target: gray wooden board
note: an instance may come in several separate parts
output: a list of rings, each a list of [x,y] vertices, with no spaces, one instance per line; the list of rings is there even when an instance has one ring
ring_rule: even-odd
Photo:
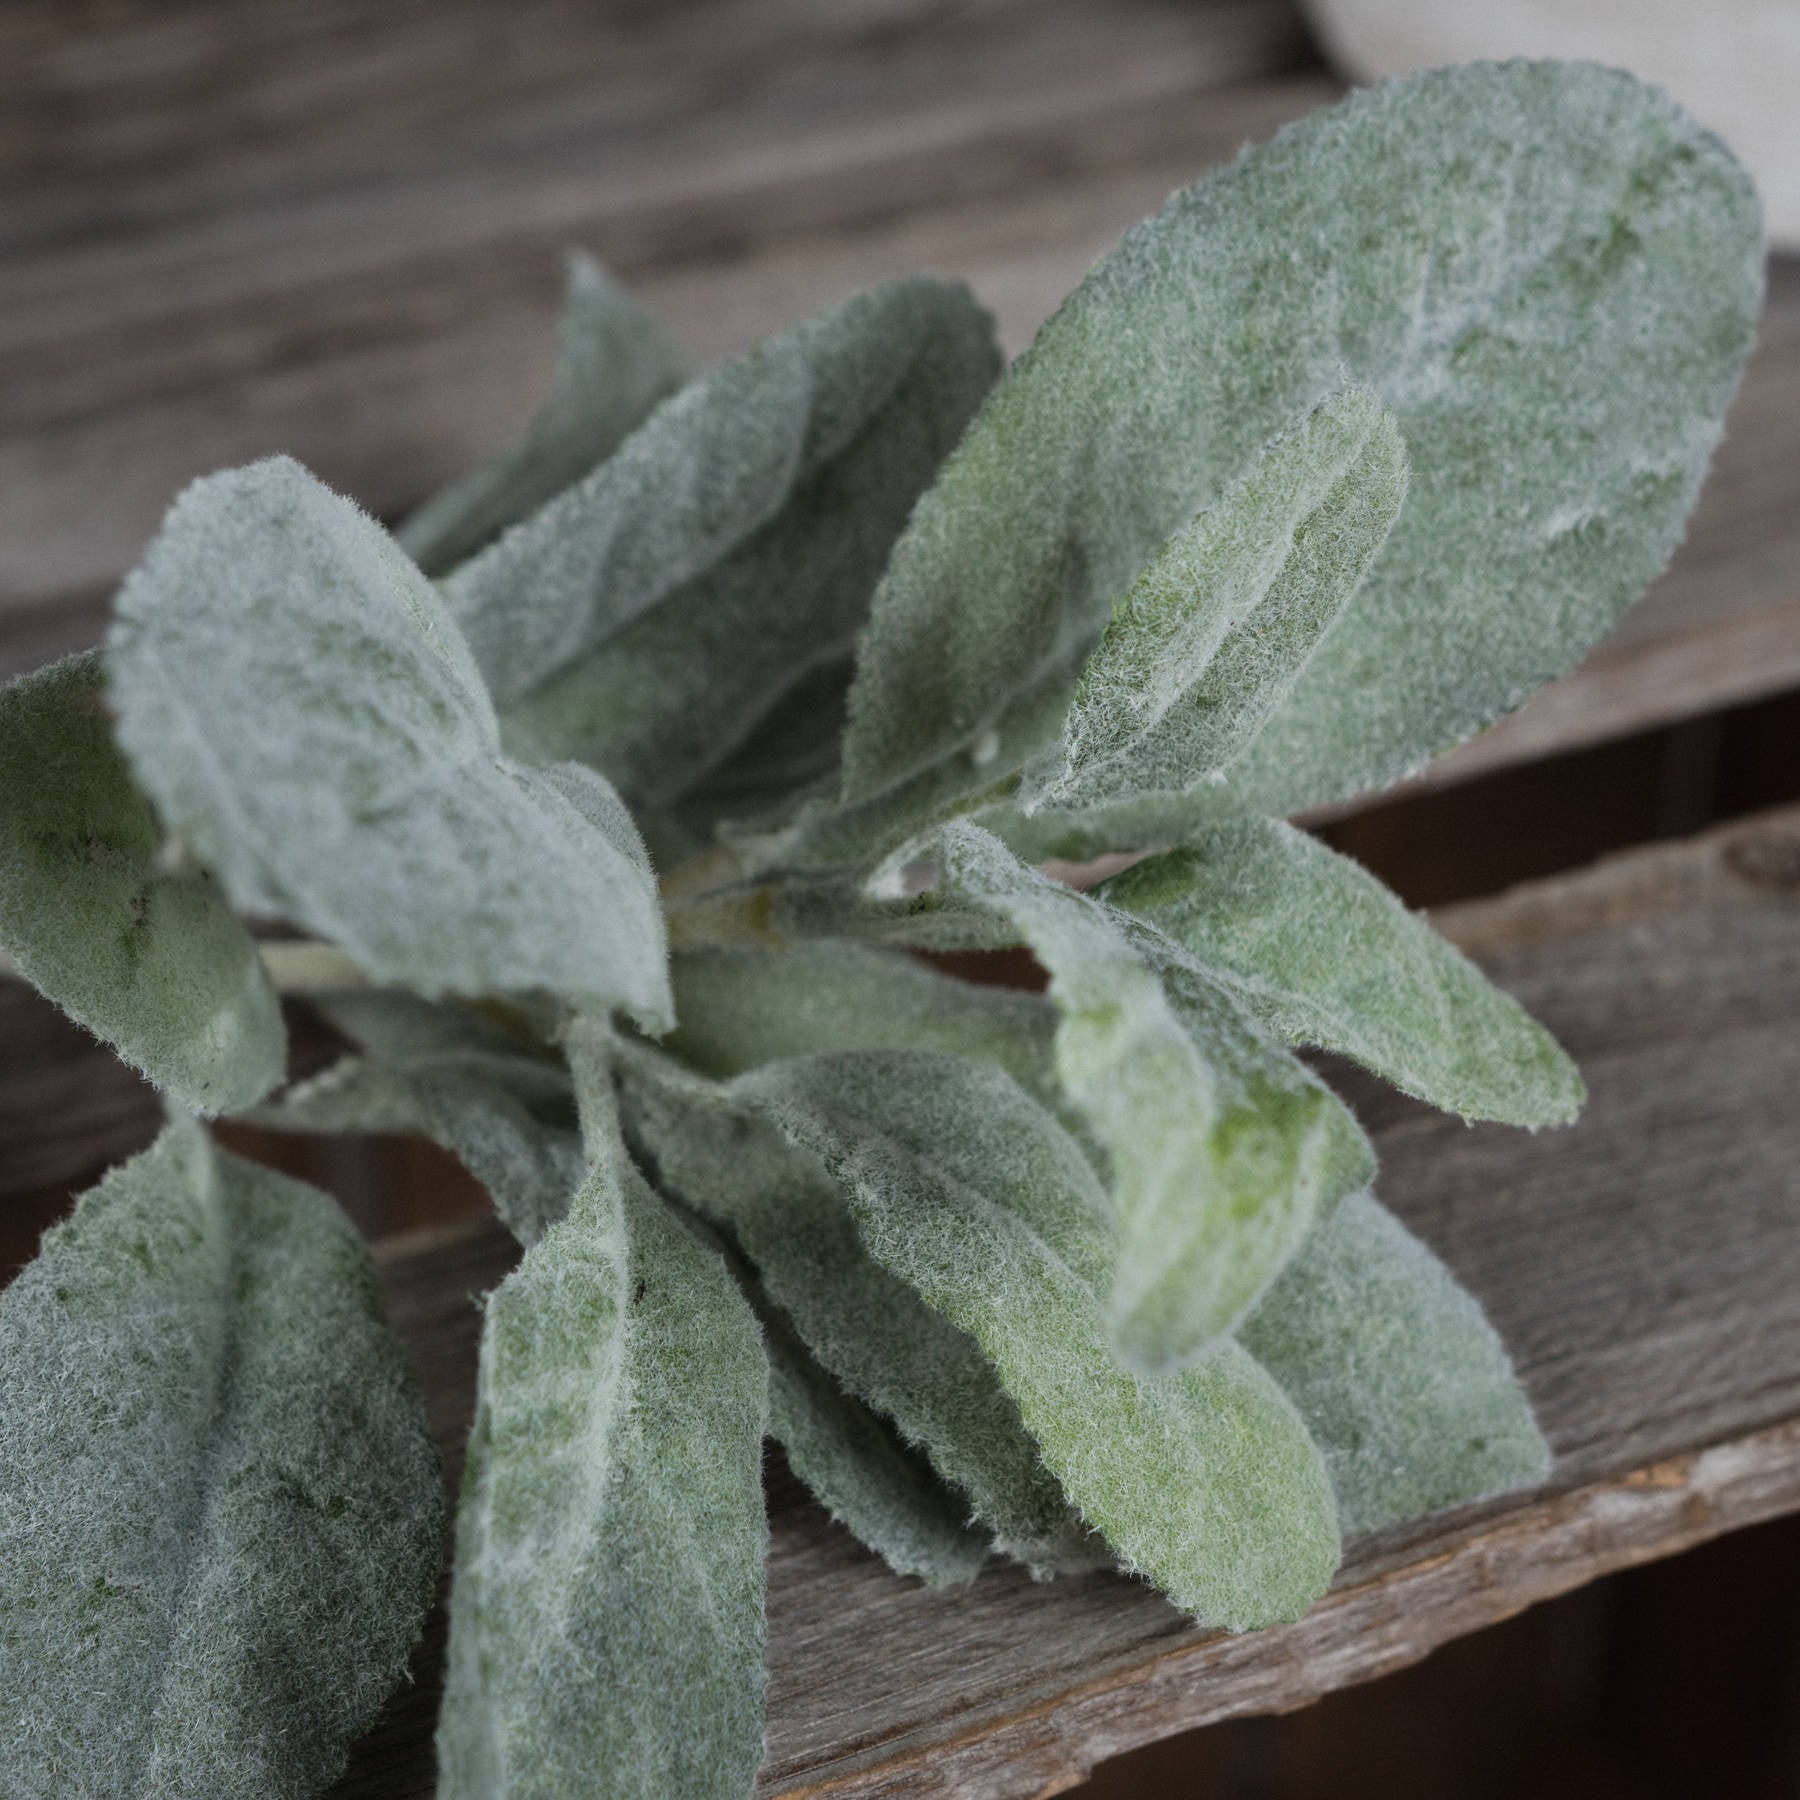
[[[1580,1126],[1538,1136],[1447,1121],[1347,1070],[1333,1068],[1376,1136],[1385,1197],[1481,1297],[1514,1351],[1558,1456],[1546,1489],[1427,1520],[1354,1547],[1333,1593],[1299,1624],[1236,1640],[1196,1631],[1142,1586],[1104,1575],[1041,1585],[1000,1566],[949,1596],[891,1576],[782,1478],[773,1485],[771,1723],[764,1795],[961,1796],[1010,1800],[1061,1791],[1096,1760],[1154,1738],[1240,1713],[1283,1710],[1411,1662],[1441,1643],[1614,1569],[1800,1506],[1800,888],[1800,809],[1791,809],[1443,913],[1440,923],[1556,1030],[1583,1066],[1593,1097]],[[498,1229],[472,1224],[381,1248],[396,1317],[428,1381],[433,1418],[453,1470],[470,1407],[476,1325],[470,1295],[496,1282],[510,1259]],[[339,1800],[396,1800],[430,1793],[435,1637],[420,1657],[421,1681],[402,1696],[338,1790]]]
[[[1336,91],[1313,72],[1288,0],[704,0],[674,8],[467,0],[458,5],[135,0],[81,13],[31,0],[0,13],[0,673],[30,667],[98,636],[109,593],[177,489],[206,469],[285,449],[381,513],[395,513],[514,434],[549,371],[560,246],[585,242],[633,280],[701,359],[719,355],[879,276],[923,266],[971,278],[1017,349],[1093,258],[1173,188]],[[1581,672],[1424,777],[1427,786],[1742,701],[1800,683],[1800,269],[1776,268],[1765,334],[1712,483],[1678,563]]]
[[[1292,9],[1281,0],[858,0],[710,0],[668,9],[534,0],[395,7],[183,4],[167,18],[127,2],[123,28],[65,26],[34,11],[11,58],[0,22],[0,510],[0,618],[99,593],[128,566],[176,489],[205,469],[282,448],[383,514],[405,506],[516,432],[549,372],[562,247],[584,242],[669,312],[677,332],[704,358],[734,348],[866,280],[940,213],[954,236],[973,207],[980,240],[1020,241],[1005,223],[1016,205],[1040,228],[1027,255],[1076,249],[1051,223],[1072,218],[1061,192],[1140,173],[1108,234],[1308,99],[1216,103],[1216,88],[1290,69],[1304,52]],[[966,258],[934,254],[930,231],[905,260],[963,273]]]

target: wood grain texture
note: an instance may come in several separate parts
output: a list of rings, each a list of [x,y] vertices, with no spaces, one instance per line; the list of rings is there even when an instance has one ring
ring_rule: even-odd
[[[702,358],[736,347],[895,265],[965,270],[959,242],[1023,244],[1008,215],[1020,204],[1038,221],[1023,256],[1086,257],[1062,190],[1094,188],[1073,210],[1107,214],[1103,242],[1175,184],[1309,102],[1305,91],[1213,102],[1217,87],[1290,69],[1303,51],[1292,9],[1278,0],[704,0],[678,7],[540,0],[383,8],[257,0],[242,6],[125,7],[67,35],[44,6],[11,67],[16,98],[0,222],[0,606],[43,629],[45,607],[99,593],[131,562],[175,490],[205,469],[283,447],[384,514],[408,504],[516,432],[549,371],[562,247],[584,242],[669,311],[675,329]]]
[[[1015,350],[1120,231],[1209,166],[1329,97],[1286,0],[704,0],[678,7],[554,0],[290,4],[130,1],[91,10],[28,1],[0,11],[0,673],[28,668],[98,636],[110,591],[182,484],[207,469],[286,449],[382,514],[394,514],[513,435],[548,374],[561,247],[584,242],[634,282],[700,360],[715,357],[881,276],[925,266],[972,280]],[[1776,267],[1764,333],[1714,477],[1678,562],[1584,669],[1423,777],[1428,786],[1755,698],[1800,681],[1800,267]]]
[[[772,1717],[762,1795],[949,1796],[1010,1800],[1062,1791],[1098,1760],[1155,1738],[1242,1713],[1283,1710],[1414,1661],[1439,1644],[1604,1573],[1800,1507],[1800,1019],[1800,808],[1445,912],[1438,922],[1555,1029],[1583,1067],[1593,1096],[1579,1127],[1537,1136],[1445,1120],[1342,1067],[1331,1070],[1371,1128],[1382,1159],[1381,1193],[1481,1297],[1512,1349],[1557,1453],[1554,1477],[1543,1490],[1428,1520],[1355,1546],[1332,1593],[1299,1624],[1236,1640],[1196,1630],[1140,1585],[1104,1575],[1041,1585],[1000,1566],[950,1596],[890,1576],[775,1470],[770,1608]],[[453,1467],[470,1412],[476,1326],[469,1296],[499,1279],[511,1255],[497,1228],[471,1223],[381,1249],[396,1318],[427,1376],[434,1424]],[[435,1638],[420,1658],[421,1677],[362,1750],[337,1800],[406,1800],[429,1793]]]

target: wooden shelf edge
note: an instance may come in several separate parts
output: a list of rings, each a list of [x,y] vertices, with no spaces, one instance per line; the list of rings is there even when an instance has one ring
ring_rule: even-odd
[[[1167,1736],[1240,1716],[1297,1710],[1333,1691],[1396,1672],[1452,1641],[1613,1572],[1684,1551],[1728,1532],[1800,1509],[1800,1419],[1788,1419],[1763,1431],[1562,1492],[1552,1490],[1452,1531],[1411,1529],[1406,1552],[1384,1552],[1378,1540],[1352,1557],[1331,1593],[1300,1621],[1260,1633],[1182,1645],[969,1730],[889,1754],[877,1751],[841,1773],[758,1790],[765,1800],[913,1800],[954,1795],[970,1800],[1031,1800],[1079,1785],[1100,1761]]]

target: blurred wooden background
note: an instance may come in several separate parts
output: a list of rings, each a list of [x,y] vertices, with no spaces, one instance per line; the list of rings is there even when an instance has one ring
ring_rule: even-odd
[[[452,0],[12,0],[0,10],[0,671],[24,669],[97,637],[113,587],[186,479],[280,449],[389,517],[514,433],[548,375],[564,245],[589,247],[660,309],[700,363],[875,278],[919,266],[969,277],[1015,348],[1125,226],[1201,171],[1339,91],[1285,0]],[[1420,905],[1441,905],[1800,798],[1800,266],[1774,266],[1764,333],[1707,496],[1676,566],[1581,671],[1403,794],[1323,827]],[[1800,1794],[1800,1535],[1774,1523],[1657,1568],[1619,1576],[1450,1648],[1418,1669],[1285,1718],[1216,1726],[1103,1767],[1093,1793],[1293,1800],[1315,1795]],[[108,1056],[11,983],[0,990],[0,1278],[72,1192],[154,1129],[154,1104]],[[257,1148],[335,1189],[376,1238],[472,1212],[482,1198],[441,1156],[401,1143],[321,1148],[262,1140]],[[329,1054],[323,1034],[299,1020],[302,1059]]]

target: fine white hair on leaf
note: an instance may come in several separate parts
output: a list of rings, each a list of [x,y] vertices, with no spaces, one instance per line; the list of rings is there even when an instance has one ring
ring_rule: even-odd
[[[953,432],[993,378],[990,325],[962,288],[926,277],[902,277],[826,309],[673,393],[599,466],[455,571],[444,590],[503,711],[513,708],[690,584],[702,581],[800,497],[832,462],[847,453],[911,378],[918,417],[889,419],[905,435]],[[907,480],[911,451],[877,447],[862,475],[878,467]],[[750,580],[749,592],[780,601],[766,571]]]
[[[225,1794],[304,1800],[328,1786],[402,1672],[431,1599],[439,1562],[443,1504],[437,1460],[419,1397],[382,1316],[379,1283],[363,1243],[332,1201],[312,1188],[215,1150],[197,1125],[181,1123],[87,1194],[0,1300],[0,1684],[9,1697],[0,1731],[0,1788],[13,1800],[59,1800],[75,1787],[95,1800],[213,1800]]]
[[[1310,835],[1277,820],[1246,817],[1208,822],[1190,832],[1185,846],[1144,860],[1101,885],[1096,897],[1153,925],[1209,971],[1251,1014],[1286,1040],[1347,1055],[1418,1098],[1470,1119],[1491,1119],[1532,1127],[1570,1123],[1585,1096],[1579,1074],[1550,1034],[1375,878]]]
[[[918,278],[887,283],[833,310],[831,333],[819,335],[813,363],[812,429],[833,420],[829,434],[805,448],[791,486],[768,519],[714,563],[590,643],[502,707],[507,733],[541,757],[575,757],[601,770],[635,806],[670,807],[724,763],[815,661],[847,655],[882,567],[912,507],[999,373],[991,320],[962,285]],[[512,630],[520,609],[554,604],[556,590],[527,580],[506,616]],[[620,518],[620,530],[642,531],[664,524],[663,510],[643,507]],[[570,518],[565,527],[584,545],[594,528],[591,520]],[[841,730],[842,692],[827,696],[827,713]]]
[[[941,1477],[965,1495],[974,1518],[1009,1552],[1042,1569],[1093,1566],[1092,1534],[1076,1517],[981,1346],[863,1248],[839,1183],[807,1152],[790,1144],[748,1103],[652,1051],[631,1049],[620,1061],[630,1127],[665,1188],[730,1235],[756,1270],[761,1287],[818,1361],[848,1391],[895,1424],[904,1440],[922,1451]]]
[[[868,1253],[982,1345],[1070,1501],[1123,1560],[1201,1621],[1238,1631],[1297,1616],[1323,1592],[1338,1562],[1335,1506],[1324,1466],[1298,1415],[1269,1375],[1237,1343],[1225,1342],[1172,1377],[1144,1382],[1119,1365],[1108,1341],[1103,1309],[1115,1247],[1106,1198],[1077,1144],[999,1069],[924,1052],[872,1051],[811,1056],[767,1065],[732,1082],[730,1092],[761,1109],[837,1178]]]
[[[895,1426],[840,1383],[811,1352],[785,1314],[768,1295],[754,1269],[721,1233],[711,1238],[724,1253],[760,1324],[769,1361],[769,1436],[781,1445],[792,1470],[833,1517],[898,1573],[938,1586],[964,1585],[975,1577],[993,1547],[988,1536],[970,1519],[967,1501],[938,1476],[926,1455],[904,1441]],[[698,1215],[691,1207],[686,1216],[704,1231]]]
[[[1374,1156],[1353,1117],[1317,1077],[1259,1026],[1197,960],[1143,921],[1028,869],[993,835],[962,821],[923,841],[940,868],[947,907],[999,914],[1015,926],[1051,974],[1050,996],[1060,1016],[1054,1047],[1058,1082],[1104,1153],[1118,1228],[1108,1313],[1114,1342],[1131,1367],[1155,1376],[1203,1354],[1233,1329],[1324,1213],[1343,1195],[1369,1183]]]
[[[1222,775],[1296,683],[1320,639],[1356,591],[1400,512],[1406,490],[1406,455],[1393,419],[1368,388],[1351,386],[1331,395],[1256,454],[1247,472],[1168,540],[1117,605],[1078,682],[1057,758],[1024,792],[1027,809],[1084,807],[1141,793],[1181,792]]]
[[[1004,377],[918,509],[884,576],[863,641],[845,745],[844,799],[865,802],[950,755],[1001,718],[1014,695],[1084,653],[1118,595],[1184,520],[1218,495],[1261,444],[1344,382],[1366,384],[1395,415],[1414,470],[1406,504],[1372,571],[1240,764],[1232,786],[1262,810],[1285,813],[1381,784],[1470,734],[1572,665],[1667,562],[1691,506],[1756,330],[1764,253],[1752,183],[1722,144],[1654,88],[1591,63],[1515,62],[1436,70],[1361,92],[1295,123],[1171,200],[1093,269]],[[1580,532],[1545,534],[1574,505],[1590,515]]]
[[[429,576],[439,577],[602,462],[680,381],[680,362],[649,317],[591,256],[573,251],[568,260],[566,296],[560,326],[560,351],[549,396],[516,447],[467,475],[417,508],[396,530],[397,541]]]
[[[722,1261],[651,1192],[619,1141],[609,1079],[583,1084],[583,1124],[595,1161],[566,1216],[544,1234],[485,1305],[476,1413],[457,1525],[445,1696],[437,1736],[442,1800],[491,1800],[497,1793],[574,1800],[602,1790],[623,1800],[744,1800],[763,1752],[766,1535],[760,1453],[767,1415],[767,1364],[756,1320]]]
[[[1550,1454],[1504,1349],[1476,1302],[1435,1256],[1371,1196],[1349,1196],[1317,1231],[1246,1322],[1239,1337],[1292,1399],[1326,1459],[1346,1536],[1368,1532],[1441,1508],[1542,1480],[1549,1470]]]
[[[253,941],[204,872],[172,857],[151,805],[134,786],[102,711],[99,654],[87,651],[0,687],[0,941],[19,971],[183,1107],[202,1115],[233,1111],[262,1097],[282,1076],[287,1046],[279,1005]]]
[[[248,1122],[279,1130],[327,1133],[419,1133],[453,1153],[487,1191],[499,1216],[526,1247],[565,1213],[586,1172],[567,1066],[546,1048],[468,1008],[435,1004],[401,992],[360,990],[316,995],[312,1002],[330,1024],[362,1048],[245,1115]]]
[[[816,1051],[874,1048],[918,1048],[965,1055],[1004,1067],[1033,1097],[1053,1105],[1058,1094],[1054,1069],[1055,1008],[1042,994],[979,986],[939,972],[915,957],[854,940],[827,938],[776,951],[720,949],[677,954],[671,962],[679,1025],[666,1047],[696,1068],[715,1077],[730,1077],[767,1062]]]
[[[277,458],[195,482],[178,500],[121,593],[106,650],[107,688],[122,748],[167,828],[185,839],[240,909],[286,918],[341,946],[374,977],[428,994],[559,993],[598,1006],[622,1006],[652,1028],[670,1023],[662,923],[648,861],[628,813],[602,777],[574,763],[539,769],[502,756],[494,711],[467,647],[434,589],[377,524],[290,460]]]

